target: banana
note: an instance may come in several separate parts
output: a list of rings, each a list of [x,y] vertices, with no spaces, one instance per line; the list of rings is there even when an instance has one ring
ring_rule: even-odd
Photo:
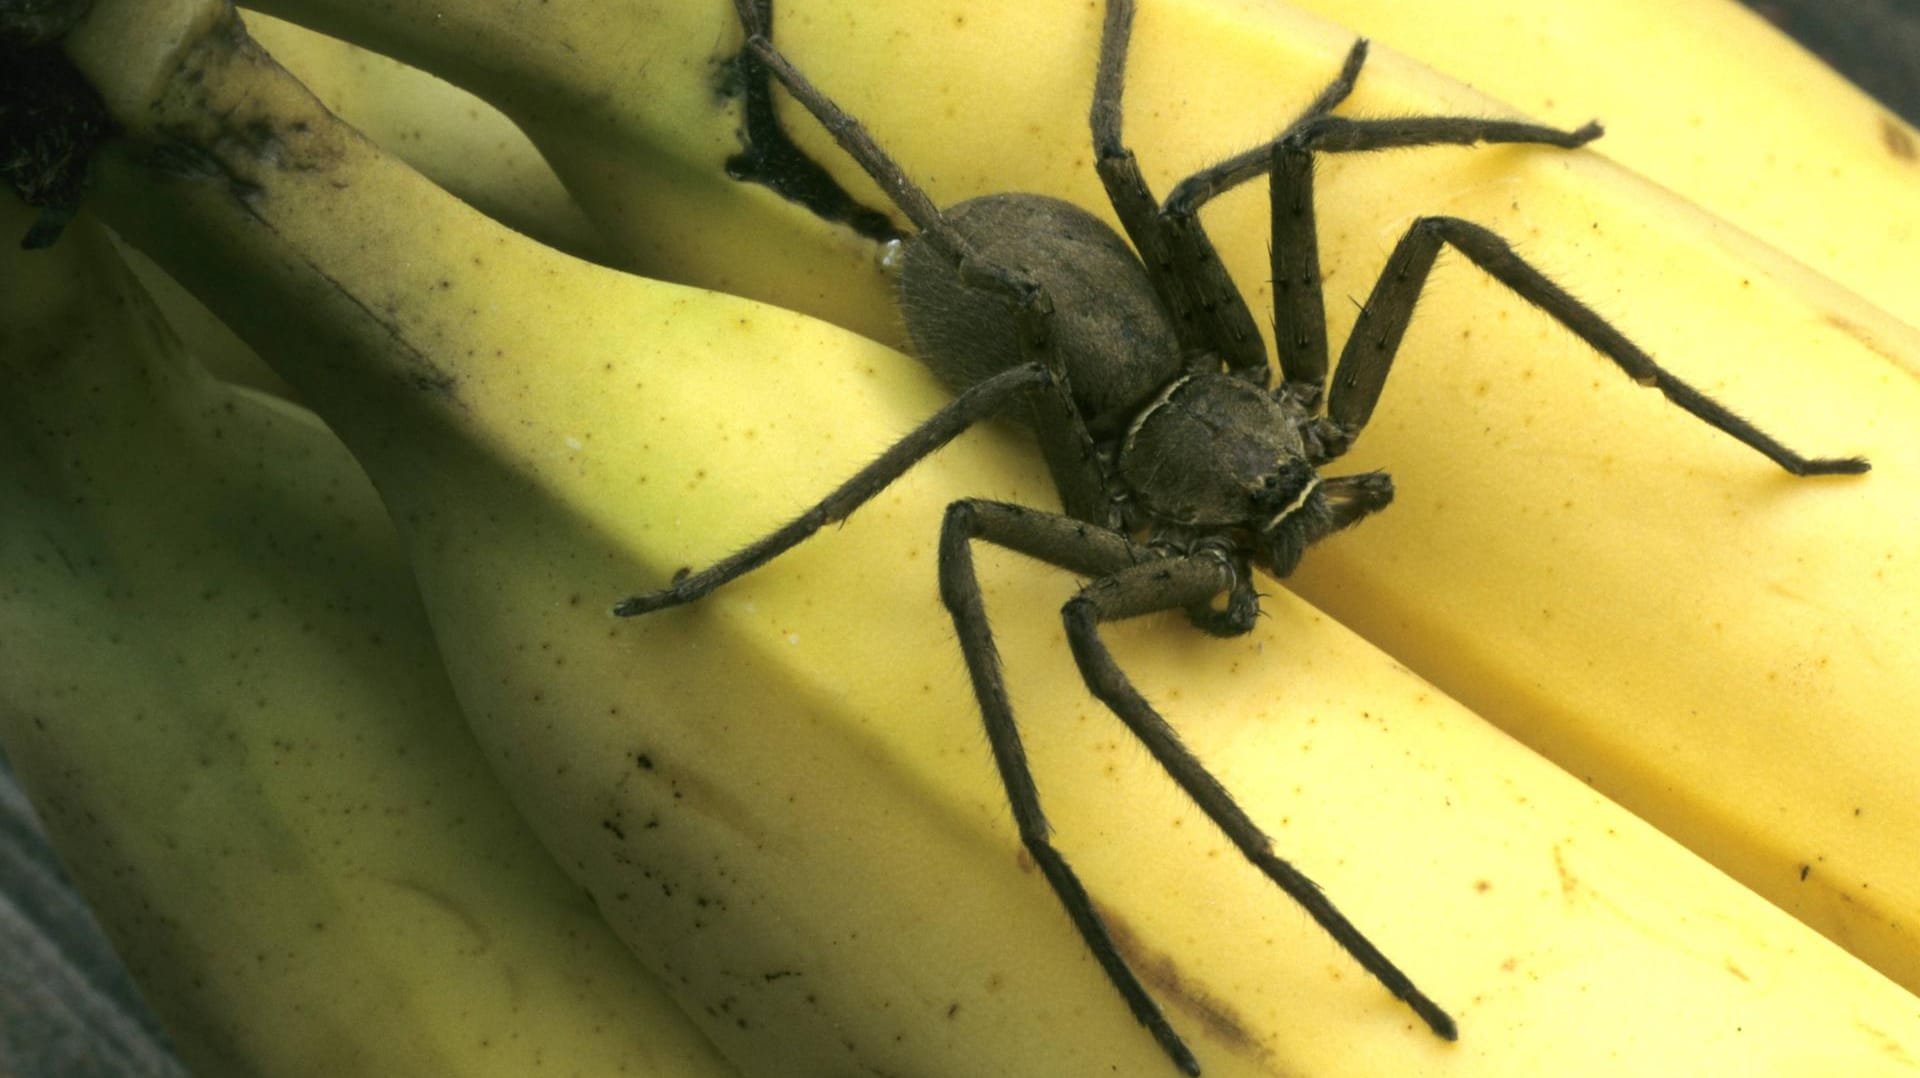
[[[1601,112],[1609,134],[1592,148],[1779,249],[1910,325],[1920,326],[1920,291],[1913,288],[1920,231],[1920,134],[1737,0],[1703,0],[1685,5],[1643,0],[1547,5],[1507,0],[1462,5],[1398,0],[1290,0],[1295,6],[1347,26],[1508,103],[1538,121],[1574,127]]]
[[[1920,686],[1920,568],[1907,552],[1920,521],[1915,465],[1920,332],[1804,266],[1591,153],[1488,148],[1322,158],[1318,192],[1331,333],[1340,341],[1406,223],[1423,212],[1464,215],[1504,234],[1678,372],[1799,448],[1872,457],[1878,470],[1864,479],[1799,482],[1618,379],[1568,334],[1465,265],[1438,271],[1353,465],[1393,470],[1402,497],[1380,520],[1313,553],[1291,585],[1431,680],[1906,985],[1920,991],[1920,866],[1909,851],[1920,824],[1920,735],[1907,719]],[[437,35],[412,26],[419,14],[356,0],[286,0],[285,9],[434,66],[456,52],[472,86],[512,110],[588,207],[649,270],[805,310],[884,340],[900,336],[891,298],[867,246],[752,187],[721,191],[736,118],[715,114],[709,89],[716,60],[738,46],[724,5],[541,5],[541,29],[511,6],[450,3],[433,8]],[[941,205],[993,190],[1039,190],[1107,213],[1090,165],[1085,116],[1097,17],[1082,6],[970,4],[962,14],[926,7],[781,0],[777,44],[880,139]],[[1335,70],[1351,36],[1287,7],[1165,0],[1142,4],[1128,76],[1128,135],[1162,193],[1187,172],[1267,135]],[[1499,111],[1497,104],[1381,49],[1345,111],[1360,115]],[[1850,273],[1876,296],[1912,294],[1905,202],[1865,180],[1816,203],[1847,233],[1885,213],[1897,255],[1863,254]],[[1205,221],[1256,310],[1269,304],[1266,199],[1248,191],[1220,199]],[[1885,174],[1881,151],[1846,128],[1775,156],[1835,162],[1833,184]],[[1791,171],[1767,183],[1726,183],[1720,204],[1764,224],[1800,195]],[[873,203],[880,198],[809,118],[788,115],[798,141]],[[1823,82],[1817,108],[1883,118],[1873,105]],[[1674,77],[1646,82],[1663,106],[1684,86]],[[1724,125],[1722,139],[1750,142],[1752,123]],[[1726,179],[1702,165],[1692,189]]]
[[[506,116],[474,97],[420,70],[257,12],[248,16],[250,31],[332,110],[472,205],[513,227],[561,249],[602,262],[610,259],[597,234],[534,147]],[[227,329],[135,251],[123,250],[123,255],[194,355],[222,378],[286,397],[291,389]]]
[[[1732,0],[1677,7],[1646,2],[1569,5],[1378,3],[1372,0],[1183,0],[1161,35],[1194,68],[1207,24],[1229,20],[1246,37],[1341,35],[1301,9],[1361,31],[1549,122],[1571,127],[1603,112],[1610,135],[1592,147],[1787,253],[1911,325],[1920,321],[1911,281],[1920,207],[1913,199],[1920,134]],[[462,83],[511,112],[542,147],[635,268],[722,280],[733,291],[794,305],[781,276],[795,266],[852,277],[865,257],[859,245],[807,231],[814,256],[787,255],[780,235],[730,226],[719,204],[712,165],[737,147],[708,122],[715,71],[698,58],[731,37],[724,3],[609,5],[593,0],[528,8],[465,0],[423,8],[348,0],[262,0],[262,8],[404,57]],[[780,3],[781,38],[816,39],[814,69],[847,67],[844,97],[877,125],[899,113],[890,147],[919,130],[928,183],[951,182],[955,198],[1020,182],[1060,186],[1049,166],[1002,152],[1007,131],[1033,131],[1069,159],[1084,156],[1083,117],[1057,103],[1084,94],[1085,75],[1068,49],[1091,47],[1068,5],[891,5],[881,14],[838,2]],[[1205,72],[1182,70],[1168,88],[1208,114],[1189,147],[1204,162],[1256,140],[1287,115],[1271,77],[1203,92]],[[882,301],[856,308],[812,284],[803,306],[885,340],[900,339]],[[663,200],[706,212],[664,215],[647,212]],[[928,115],[926,101],[977,102]],[[1458,97],[1467,108],[1503,110],[1486,98]],[[1074,191],[1100,198],[1083,174]],[[1278,70],[1284,54],[1270,53],[1265,70]],[[1003,74],[1017,68],[1025,81],[1015,87]]]
[[[246,13],[249,32],[336,114],[454,194],[508,226],[581,257],[602,261],[611,257],[596,226],[589,221],[528,138],[504,114],[469,93],[416,68],[261,13]]]
[[[519,820],[465,728],[440,668],[391,526],[353,459],[310,414],[198,371],[119,261],[105,234],[83,214],[51,254],[7,250],[0,338],[0,740],[110,935],[196,1075],[734,1075],[653,978],[635,963]],[[17,236],[32,217],[8,197],[0,221]]]
[[[896,345],[905,343],[869,242],[806,214],[788,212],[779,197],[753,187],[758,212],[742,214],[741,185],[726,177],[725,160],[740,149],[733,121],[721,114],[726,58],[737,46],[738,30],[726,0],[671,3],[653,0],[615,7],[579,0],[530,5],[461,0],[435,6],[370,4],[364,0],[262,0],[255,9],[398,58],[455,82],[505,112],[531,138],[600,230],[619,267],[646,275],[671,277],[746,297],[777,301]],[[1025,27],[1041,34],[1054,32],[1042,10]],[[1082,82],[1076,70],[1063,87]]]
[[[161,312],[170,331],[180,337],[183,349],[211,374],[233,384],[246,386],[290,401],[295,397],[292,388],[229,329],[229,328],[141,253],[120,243],[116,248],[141,288]]]
[[[909,359],[792,312],[619,274],[544,249],[472,212],[341,126],[251,46],[218,5],[101,0],[69,46],[131,137],[96,160],[93,206],[274,361],[355,450],[399,525],[468,721],[530,823],[626,940],[745,1074],[1171,1074],[1107,986],[1017,846],[937,604],[928,548],[942,503],[964,492],[1032,502],[1043,490],[1036,462],[1005,436],[972,435],[832,532],[693,609],[618,624],[607,601],[765,531],[938,405],[940,390]],[[1201,638],[1170,618],[1123,625],[1111,636],[1144,692],[1169,704],[1186,737],[1281,843],[1463,1022],[1456,1046],[1429,1037],[1218,842],[1073,679],[1055,617],[1072,583],[1031,565],[988,558],[989,593],[1052,821],[1209,1073],[1910,1073],[1920,1049],[1920,1008],[1911,996],[1467,712],[1296,599],[1275,596],[1258,631],[1229,643]]]

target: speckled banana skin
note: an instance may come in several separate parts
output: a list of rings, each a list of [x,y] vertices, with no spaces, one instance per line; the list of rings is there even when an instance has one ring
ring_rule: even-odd
[[[1045,503],[1040,464],[1011,437],[970,436],[849,522],[693,608],[624,625],[609,616],[611,600],[713,558],[792,514],[939,404],[940,391],[910,359],[794,312],[592,268],[497,227],[338,125],[206,8],[170,39],[159,7],[103,1],[72,49],[132,135],[98,162],[95,208],[267,356],[356,452],[400,529],[457,694],[490,762],[535,832],[743,1073],[1152,1074],[1169,1065],[1120,1005],[1018,850],[935,595],[930,547],[942,504],[966,493]],[[1276,840],[1462,1022],[1459,1044],[1437,1043],[1232,855],[1079,687],[1056,626],[1071,580],[1007,558],[982,564],[1048,809],[1059,835],[1211,1074],[1480,1072],[1903,1073],[1920,1038],[1913,997],[1298,601],[1276,594],[1258,631],[1232,643],[1203,639],[1172,619],[1120,627],[1111,636],[1135,678]],[[1759,466],[1621,385],[1595,384],[1594,361],[1519,313],[1488,315],[1497,293],[1462,280],[1430,299],[1439,335],[1453,306],[1472,309],[1476,357],[1538,356],[1531,378],[1454,363],[1489,385],[1484,413],[1423,398],[1419,377],[1395,383],[1375,427],[1405,398],[1452,443],[1492,442],[1502,478],[1540,515],[1575,519],[1600,467],[1639,499],[1663,492],[1653,462],[1682,479],[1703,471],[1782,518],[1833,521],[1842,500],[1881,480],[1772,491]],[[1624,225],[1558,227],[1567,177],[1593,206],[1648,205],[1649,191],[1586,157],[1481,153],[1430,189],[1385,158],[1349,172],[1391,236],[1399,197],[1464,214],[1484,186],[1523,216],[1471,214],[1534,246],[1561,234],[1617,258]],[[1871,421],[1830,429],[1805,409],[1776,421],[1795,443],[1898,456]],[[1560,451],[1515,449],[1525,433],[1624,420],[1656,435]],[[1855,338],[1832,333],[1806,385],[1856,404],[1847,366]],[[1143,11],[1141,67],[1129,89],[1139,146],[1154,145],[1151,67]],[[1471,484],[1426,497],[1453,516],[1500,516]],[[1378,92],[1412,101],[1443,83],[1385,64]],[[1680,226],[1700,217],[1654,199],[1682,253],[1707,249]],[[194,174],[152,167],[162,138],[202,162]],[[1254,40],[1337,55],[1341,40],[1276,34]],[[1560,377],[1575,380],[1581,406],[1551,411]],[[1748,287],[1782,303],[1756,253]],[[1667,525],[1689,535],[1703,525],[1663,501]],[[1497,423],[1493,407],[1531,408],[1532,423]],[[701,57],[728,47],[715,11]],[[1691,468],[1667,464],[1674,441],[1692,446]],[[729,122],[708,97],[715,147]],[[1525,485],[1552,470],[1554,501]],[[1329,237],[1359,231],[1330,209]]]

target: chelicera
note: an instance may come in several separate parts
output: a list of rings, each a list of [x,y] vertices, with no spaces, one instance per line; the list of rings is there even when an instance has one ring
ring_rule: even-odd
[[[991,194],[939,210],[861,126],[803,77],[770,43],[771,0],[734,0],[747,38],[743,55],[765,68],[877,183],[917,230],[902,248],[896,293],[916,354],[958,393],[952,402],[795,520],[714,565],[618,603],[614,613],[629,617],[695,601],[849,514],[922,459],[980,420],[1010,414],[1032,425],[1059,494],[1063,512],[979,499],[952,502],[940,530],[938,575],[1021,840],[1118,992],[1182,1072],[1198,1074],[1198,1062],[1120,953],[1078,876],[1054,847],[1013,714],[973,564],[971,544],[988,541],[1090,579],[1062,609],[1071,650],[1085,683],[1245,856],[1438,1036],[1455,1039],[1456,1022],[1372,944],[1303,873],[1275,854],[1267,837],[1133,686],[1099,637],[1101,623],[1179,609],[1202,631],[1225,637],[1249,632],[1258,614],[1254,569],[1285,577],[1311,545],[1388,506],[1394,490],[1385,472],[1322,475],[1366,428],[1435,257],[1446,245],[1559,321],[1635,380],[1797,476],[1864,473],[1865,460],[1803,457],[1671,374],[1594,311],[1518,256],[1502,238],[1470,221],[1438,215],[1415,220],[1396,245],[1330,375],[1313,201],[1313,154],[1441,144],[1519,143],[1575,149],[1602,133],[1596,123],[1571,131],[1506,120],[1445,116],[1355,120],[1330,114],[1351,93],[1368,51],[1357,41],[1334,80],[1272,140],[1190,176],[1158,200],[1122,139],[1121,102],[1133,0],[1107,2],[1090,116],[1098,172],[1131,245],[1093,214],[1058,199],[1023,193]],[[1278,384],[1251,314],[1195,216],[1210,197],[1265,173],[1269,181]]]

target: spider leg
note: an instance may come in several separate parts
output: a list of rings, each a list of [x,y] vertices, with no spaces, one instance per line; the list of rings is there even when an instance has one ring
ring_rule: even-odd
[[[964,281],[1002,293],[1017,304],[1026,300],[1036,285],[1022,274],[979,258],[969,243],[946,221],[929,197],[880,146],[863,126],[809,81],[774,46],[759,28],[760,18],[754,0],[735,0],[736,10],[749,33],[743,50],[757,58],[800,104],[814,116],[842,148],[881,188],[928,240],[953,257]]]
[[[803,107],[807,109],[916,226],[924,240],[951,259],[962,283],[1004,296],[1014,310],[1024,361],[1044,363],[1051,372],[1050,383],[1032,397],[1036,430],[1046,432],[1040,443],[1062,499],[1070,511],[1091,520],[1106,520],[1113,514],[1113,500],[1095,441],[1073,400],[1071,385],[1049,344],[1053,302],[1045,289],[1027,273],[980,256],[925,194],[859,123],[803,76],[767,39],[758,4],[767,0],[735,0],[736,11],[748,35],[743,51],[757,58]]]
[[[1196,218],[1164,215],[1135,158],[1122,139],[1122,92],[1133,9],[1133,0],[1108,0],[1090,118],[1098,173],[1116,214],[1142,260],[1163,306],[1173,317],[1173,326],[1191,367],[1209,370],[1224,368],[1248,380],[1265,386],[1270,374],[1266,352],[1249,309]]]
[[[827,525],[844,519],[919,461],[941,448],[977,421],[993,416],[1052,380],[1044,364],[1029,363],[1000,373],[963,392],[818,503],[787,524],[703,570],[678,577],[666,588],[625,598],[612,609],[617,617],[635,616],[697,600],[726,583],[770,561]]]
[[[1071,518],[991,501],[969,500],[951,504],[941,534],[940,565],[942,596],[954,620],[996,761],[1024,846],[1040,867],[1076,928],[1133,1013],[1186,1073],[1198,1074],[1196,1062],[1118,950],[1082,883],[1053,846],[1008,698],[971,557],[971,541],[981,540],[1096,578],[1062,608],[1069,640],[1087,686],[1138,736],[1159,763],[1257,868],[1303,907],[1337,942],[1396,996],[1407,1002],[1437,1034],[1453,1040],[1457,1030],[1451,1018],[1427,997],[1364,936],[1302,872],[1273,854],[1270,841],[1131,685],[1097,635],[1098,623],[1172,609],[1199,610],[1218,594],[1237,592],[1243,571],[1225,554],[1180,555],[1134,543],[1121,534]]]
[[[1047,880],[1077,931],[1133,1014],[1185,1075],[1199,1075],[1199,1063],[1120,953],[1083,883],[1050,841],[1051,828],[1044,815],[1011,706],[972,559],[970,541],[980,538],[1076,571],[1103,574],[1134,563],[1155,560],[1158,555],[1118,533],[1063,516],[990,501],[964,500],[950,505],[941,531],[939,565],[941,594],[953,620],[981,711],[991,751],[1012,811],[1021,842]]]
[[[744,108],[745,144],[741,152],[730,157],[725,166],[733,179],[761,184],[829,221],[840,221],[861,235],[881,243],[903,240],[904,234],[885,213],[860,204],[828,171],[793,144],[775,112],[768,70],[756,57],[743,49],[738,62]],[[772,0],[739,0],[735,7],[749,36],[772,37]]]
[[[1864,458],[1809,458],[1790,449],[1722,405],[1664,369],[1620,331],[1520,257],[1502,237],[1479,225],[1453,217],[1436,216],[1417,219],[1396,245],[1343,350],[1328,399],[1327,419],[1350,439],[1365,426],[1379,398],[1420,293],[1442,244],[1450,245],[1519,296],[1552,316],[1642,385],[1658,388],[1670,401],[1702,421],[1759,452],[1793,475],[1856,474],[1869,470]]]
[[[1313,153],[1359,151],[1440,144],[1529,143],[1572,148],[1598,137],[1601,128],[1593,123],[1571,132],[1524,122],[1466,117],[1421,116],[1378,120],[1359,120],[1319,115],[1304,121],[1265,147],[1270,165],[1271,272],[1274,291],[1276,348],[1286,391],[1308,409],[1316,407],[1324,395],[1329,353],[1313,199]]]
[[[1294,866],[1274,853],[1271,841],[1180,739],[1175,731],[1135,689],[1098,635],[1099,624],[1189,604],[1209,589],[1216,591],[1230,584],[1234,571],[1223,559],[1200,555],[1127,568],[1090,583],[1062,609],[1069,643],[1087,686],[1139,739],[1163,768],[1254,866],[1297,903],[1368,972],[1397,998],[1407,1003],[1436,1034],[1450,1041],[1458,1037],[1454,1020],[1420,989],[1344,916],[1319,887]]]
[[[1273,144],[1313,119],[1330,112],[1351,94],[1369,50],[1369,40],[1360,37],[1351,46],[1339,73],[1302,112],[1283,128],[1281,134],[1273,139],[1197,171],[1175,185],[1165,201],[1161,212],[1176,216],[1192,216],[1207,201],[1239,184],[1267,172],[1271,166]]]
[[[1147,264],[1155,276],[1194,272],[1198,293],[1189,300],[1206,308],[1228,294],[1233,300],[1218,314],[1233,335],[1245,309],[1238,296],[1212,277],[1225,274],[1195,216],[1203,203],[1239,184],[1272,170],[1271,255],[1281,381],[1303,406],[1315,409],[1324,393],[1328,352],[1311,186],[1312,152],[1361,150],[1449,143],[1542,143],[1571,149],[1602,133],[1595,123],[1571,132],[1526,122],[1472,117],[1411,117],[1381,120],[1354,120],[1327,115],[1350,95],[1368,54],[1368,41],[1362,37],[1350,49],[1338,74],[1295,119],[1271,140],[1198,171],[1178,184],[1157,209],[1129,154],[1109,164],[1103,152],[1101,171],[1115,205],[1138,248],[1159,254]],[[1119,147],[1119,98],[1131,3],[1109,5],[1094,114],[1097,145]],[[1265,366],[1223,349],[1229,368],[1264,384]]]
[[[735,10],[747,35],[742,52],[756,58],[820,122],[842,147],[882,188],[887,195],[917,227],[926,232],[957,240],[946,226],[934,204],[877,143],[861,124],[815,87],[773,45],[768,35],[769,27],[756,0],[735,0]]]
[[[1574,149],[1604,133],[1597,121],[1572,131],[1521,121],[1465,116],[1417,116],[1364,120],[1324,115],[1327,110],[1344,99],[1367,52],[1364,38],[1354,44],[1341,73],[1304,112],[1272,139],[1194,173],[1174,187],[1162,210],[1169,215],[1193,214],[1208,200],[1271,170],[1275,146],[1291,141],[1322,151],[1362,150],[1443,144],[1468,145],[1476,143],[1536,143]]]

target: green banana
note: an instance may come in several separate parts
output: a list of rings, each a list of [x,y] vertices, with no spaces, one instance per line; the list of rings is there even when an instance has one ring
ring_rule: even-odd
[[[625,625],[609,617],[608,600],[763,530],[934,407],[940,392],[909,360],[794,313],[617,274],[551,252],[472,213],[335,122],[252,46],[219,6],[101,1],[70,47],[131,136],[96,161],[95,207],[273,360],[355,449],[400,527],[468,720],[529,821],[620,933],[747,1073],[1154,1074],[1167,1063],[1110,992],[1017,849],[939,613],[926,549],[942,502],[962,493],[1035,500],[1038,468],[1005,438],[971,437],[825,537],[695,609]],[[1116,737],[1070,677],[1053,610],[1069,585],[1055,574],[991,560],[989,594],[1023,708],[1054,823],[1213,1074],[1608,1071],[1905,1073],[1920,1047],[1915,1000],[1556,769],[1521,749],[1297,601],[1275,596],[1261,630],[1227,644],[1157,619],[1112,633],[1144,691],[1175,704],[1189,740],[1313,875],[1463,1019],[1464,1040],[1451,1047],[1424,1035],[1235,859],[1192,848],[1198,817]]]
[[[735,1073],[607,931],[590,901],[560,873],[511,808],[456,710],[390,525],[353,459],[309,413],[199,371],[124,268],[104,232],[83,214],[50,254],[6,251],[0,349],[0,738],[69,866],[195,1075],[726,1075]],[[33,216],[7,198],[0,225],[18,236]]]

